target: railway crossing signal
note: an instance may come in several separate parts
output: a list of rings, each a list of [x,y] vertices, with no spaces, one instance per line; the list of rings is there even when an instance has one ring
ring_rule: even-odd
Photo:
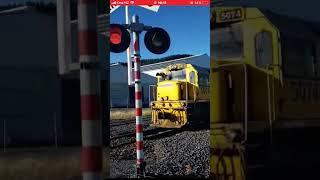
[[[128,78],[128,84],[130,87],[133,83],[132,68],[131,52],[131,48],[130,45],[128,49],[127,47],[127,60]],[[140,5],[140,7],[141,7],[154,12],[158,12],[158,11],[160,7],[159,5]],[[130,24],[129,15],[129,6],[125,6],[125,16],[126,24]],[[110,6],[110,14],[120,7],[120,5],[115,5],[118,3],[116,2],[112,2]]]
[[[166,52],[169,48],[170,46],[170,38],[169,34],[163,29],[158,27],[143,26],[145,25],[141,23],[133,23],[124,25],[116,24],[110,24],[110,51],[115,53],[119,53],[123,52],[129,47],[131,39],[130,38],[130,34],[128,30],[139,33],[145,30],[146,32],[144,39],[144,42],[147,49],[151,52],[155,54],[162,54]]]
[[[133,46],[134,68],[135,97],[135,105],[136,127],[136,177],[145,177],[145,168],[146,164],[144,158],[143,132],[142,107],[142,90],[141,86],[140,65],[141,65],[140,58],[140,44],[139,37],[141,32],[147,31],[145,35],[144,41],[146,46],[148,50],[155,54],[160,54],[164,53],[169,49],[170,45],[170,38],[168,34],[164,29],[155,27],[147,26],[139,22],[139,16],[133,14],[132,19],[132,23],[123,25],[118,25],[113,24],[110,28],[110,48],[111,52],[118,53],[125,51],[129,47],[131,38],[126,36],[128,36],[127,29],[131,31],[133,35]]]

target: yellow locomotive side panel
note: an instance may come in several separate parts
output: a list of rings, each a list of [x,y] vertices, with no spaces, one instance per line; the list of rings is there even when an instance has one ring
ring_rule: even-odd
[[[221,30],[216,30],[216,33],[212,32],[214,43],[215,36],[222,35],[230,36],[234,43],[241,44],[237,47],[241,51],[237,56],[229,57],[220,57],[214,54],[215,49],[211,53],[213,56],[211,65],[211,80],[210,84],[212,89],[211,99],[211,139],[210,143],[211,149],[211,156],[210,161],[211,169],[211,173],[213,177],[225,179],[235,179],[239,180],[246,179],[246,160],[244,157],[243,144],[246,140],[246,136],[249,122],[256,121],[264,122],[261,129],[265,129],[271,122],[275,116],[275,101],[273,101],[277,91],[274,85],[276,81],[280,82],[281,76],[278,66],[271,67],[256,67],[256,49],[257,47],[256,40],[261,33],[267,34],[271,39],[272,44],[271,57],[272,61],[269,64],[276,65],[280,65],[279,58],[280,47],[276,43],[279,35],[276,29],[263,16],[256,8],[242,8],[236,7],[234,8],[217,8],[215,17],[221,17],[219,13],[227,11],[237,11],[241,10],[242,17],[228,22],[221,22],[230,25],[222,26]],[[222,162],[232,158],[236,160],[229,163]],[[217,167],[224,163],[224,168],[222,171]],[[216,37],[218,41],[226,40],[220,37]],[[236,136],[240,136],[240,140],[235,140]],[[220,48],[212,44],[213,48]],[[217,20],[216,25],[221,25]],[[258,129],[259,126],[253,128]],[[230,48],[235,48],[231,45]],[[254,129],[249,126],[251,130]]]
[[[226,115],[226,110],[222,110],[221,107],[227,108],[227,112],[232,112],[235,117],[226,117],[221,121],[234,122],[244,121],[244,108],[245,104],[244,99],[245,89],[250,92],[247,97],[248,120],[257,121],[268,121],[271,115],[269,116],[271,109],[276,109],[274,99],[276,99],[280,84],[282,80],[280,67],[282,62],[279,59],[281,49],[278,43],[279,33],[274,27],[263,15],[257,8],[240,8],[236,7],[234,8],[227,8],[228,10],[233,9],[237,10],[242,9],[244,21],[232,22],[232,25],[240,29],[242,44],[243,53],[239,57],[219,59],[219,58],[211,59],[213,67],[217,69],[214,73],[221,83],[216,84],[215,80],[212,80],[212,85],[216,90],[221,89],[219,93],[212,93],[211,100],[213,103],[217,97],[221,99],[218,104],[212,104],[211,110],[216,115],[220,112]],[[272,62],[270,63],[270,67],[256,67],[256,37],[262,33],[267,33],[272,39]],[[232,102],[233,106],[229,106],[222,104],[228,102],[226,96],[223,101],[224,94],[228,91],[228,87],[221,87],[223,86],[227,86],[226,80],[230,82],[230,88],[236,89],[232,93]],[[218,8],[217,12],[225,12],[224,8]],[[245,87],[245,75],[247,79],[247,87]],[[215,117],[212,121],[217,121]]]
[[[252,65],[250,68],[249,76],[250,102],[250,115],[249,120],[254,121],[262,121],[267,122],[274,119],[277,115],[277,112],[270,112],[277,109],[275,106],[276,104],[275,100],[279,90],[279,86],[282,78],[280,73],[281,61],[281,52],[280,45],[278,42],[279,36],[279,32],[257,8],[246,8],[246,20],[243,24],[244,29],[243,33],[244,37],[244,53],[245,61]],[[269,65],[269,67],[258,67],[256,62],[257,56],[256,47],[257,49],[256,39],[261,33],[265,33],[265,36],[271,36],[271,55],[272,61]]]
[[[289,121],[297,120],[302,122],[302,124],[308,125],[302,121],[309,120],[320,120],[320,112],[317,107],[320,105],[319,99],[317,94],[319,87],[320,77],[313,78],[303,77],[292,77],[284,74],[284,66],[283,61],[289,61],[282,55],[281,48],[282,44],[279,30],[256,8],[247,8],[247,19],[244,23],[244,27],[249,30],[244,31],[244,40],[248,42],[245,43],[244,51],[246,59],[251,59],[253,66],[253,73],[250,77],[252,83],[250,89],[252,92],[252,99],[256,99],[252,107],[260,107],[252,113],[257,114],[257,116],[253,115],[254,118],[259,120],[264,115],[267,117],[271,116],[271,120],[276,124],[281,124],[281,121]],[[261,31],[271,32],[272,36],[272,54],[273,62],[269,68],[265,70],[260,68],[256,68],[255,62],[252,61],[256,59],[255,46],[255,42],[252,36]],[[271,97],[269,101],[266,98],[264,105],[268,105],[271,107],[263,107],[260,97],[264,97],[264,94]],[[255,17],[261,17],[265,20],[261,20]],[[265,74],[270,74],[267,78]],[[261,70],[265,72],[260,73]],[[270,92],[265,91],[269,89]],[[263,109],[267,110],[269,111],[263,111]],[[319,39],[314,41],[320,41]],[[304,68],[303,66],[298,68]]]
[[[301,114],[305,113],[314,114],[310,118],[319,117],[315,105],[320,103],[314,100],[318,99],[317,92],[319,79],[298,78],[294,78],[283,76],[281,48],[281,42],[278,40],[280,37],[278,29],[272,24],[269,21],[260,11],[254,8],[245,8],[246,20],[242,22],[235,22],[241,24],[243,35],[243,54],[240,58],[226,59],[216,59],[215,64],[245,63],[247,65],[248,79],[248,89],[250,90],[249,105],[250,116],[249,121],[268,121],[270,116],[270,110],[273,121],[280,117],[297,117],[297,113]],[[270,63],[268,67],[258,67],[256,64],[256,39],[260,32],[268,34],[272,37],[272,63]],[[234,75],[234,83],[240,82],[244,77],[239,72],[239,76]],[[287,96],[293,93],[300,96],[301,101],[297,101]],[[239,95],[242,88],[241,86],[242,82],[239,88]],[[239,104],[243,105],[239,98]],[[290,110],[290,106],[292,106],[293,110]],[[238,76],[240,80],[236,80]],[[283,111],[279,114],[279,110]]]
[[[211,9],[211,37],[210,88],[210,141],[211,153],[210,157],[211,175],[215,178],[243,180],[247,175],[247,160],[244,156],[246,149],[248,134],[267,136],[268,142],[272,142],[274,128],[294,128],[296,122],[304,126],[314,125],[311,121],[320,123],[320,112],[318,108],[320,104],[320,80],[319,76],[310,78],[305,75],[299,77],[289,76],[285,73],[284,63],[289,64],[287,54],[283,55],[284,50],[289,47],[283,45],[281,30],[272,22],[266,14],[258,9],[254,8],[228,7],[228,8],[219,7]],[[307,68],[296,63],[295,69]],[[319,66],[315,66],[314,71],[319,72]],[[230,158],[238,159],[228,164]],[[312,41],[320,42],[319,36]],[[303,58],[298,62],[304,62]],[[292,43],[299,43],[297,40]]]
[[[287,78],[284,82],[284,87],[281,92],[281,95],[279,101],[280,118],[286,120],[307,120],[311,121],[320,119],[320,113],[319,109],[320,103],[320,80],[314,80],[308,79],[304,80],[293,78]]]

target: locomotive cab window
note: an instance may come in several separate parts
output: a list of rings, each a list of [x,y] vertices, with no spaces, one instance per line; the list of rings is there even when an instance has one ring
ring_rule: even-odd
[[[181,70],[173,71],[169,72],[167,76],[167,80],[185,80],[186,78],[186,73],[185,69],[183,69]]]
[[[189,75],[190,83],[193,83],[194,85],[195,81],[195,73],[193,70],[192,73],[191,71]]]
[[[255,49],[256,61],[256,65],[261,68],[267,68],[268,65],[272,64],[272,57],[273,53],[272,46],[272,35],[271,33],[266,31],[261,31],[263,32],[258,33],[255,38]]]
[[[241,23],[228,23],[221,26],[217,26],[212,30],[211,31],[211,37],[214,37],[214,41],[211,41],[211,53],[213,56],[213,58],[219,60],[233,58],[238,58],[242,57],[243,53],[243,36],[242,27]]]

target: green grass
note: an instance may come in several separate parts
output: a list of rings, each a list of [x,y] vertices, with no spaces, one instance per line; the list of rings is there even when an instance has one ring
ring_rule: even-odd
[[[133,108],[115,108],[110,110],[110,119],[115,120],[124,120],[135,119],[135,109]],[[142,113],[143,116],[147,116],[151,115],[151,113],[150,108],[143,108]]]

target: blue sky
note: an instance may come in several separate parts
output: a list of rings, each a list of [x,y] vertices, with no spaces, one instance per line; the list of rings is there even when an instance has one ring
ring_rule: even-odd
[[[143,8],[138,6],[134,7],[130,6],[129,9],[130,15],[136,14],[140,16],[140,22],[150,26],[155,26],[163,28],[169,33],[171,40],[171,45],[169,49],[166,53],[159,55],[153,54],[146,49],[143,40],[145,32],[141,34],[140,39],[141,53],[142,59],[159,58],[171,55],[180,54],[193,54],[195,55],[205,53],[209,55],[210,51],[210,19],[210,14],[209,7],[203,7],[179,6],[181,7],[173,6],[161,6],[158,12],[154,12]],[[120,24],[125,23],[125,12],[124,7],[121,7],[115,11],[111,14],[110,21],[112,23],[118,23]],[[111,62],[122,62],[126,61],[126,52],[121,53],[110,53]]]

